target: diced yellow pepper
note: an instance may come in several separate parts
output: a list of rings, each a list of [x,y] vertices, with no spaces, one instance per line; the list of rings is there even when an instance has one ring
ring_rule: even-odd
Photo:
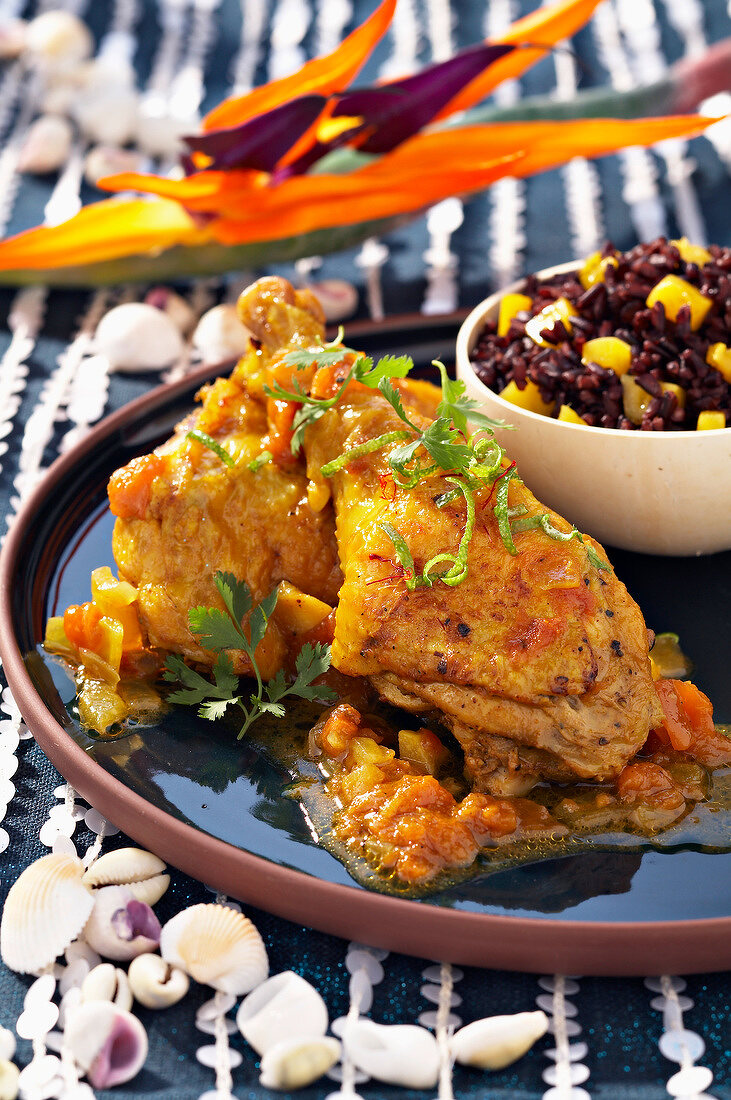
[[[606,369],[612,369],[619,377],[631,367],[633,348],[619,337],[607,336],[587,341],[584,345],[582,355],[582,362],[586,364],[593,362]]]
[[[399,756],[403,759],[408,761],[427,774],[436,775],[440,768],[448,760],[449,752],[433,732],[427,729],[423,729],[418,731],[402,730],[398,733]]]
[[[95,680],[87,680],[83,685],[78,697],[79,716],[82,724],[85,728],[95,730],[100,733],[106,732],[110,726],[122,721],[128,715],[128,707],[112,687],[105,683]]]
[[[340,779],[340,787],[345,803],[351,802],[357,797],[375,789],[384,779],[384,772],[376,764],[361,764]]]
[[[586,422],[574,409],[567,405],[562,405],[559,411],[558,420],[565,422],[586,426]]]
[[[383,745],[378,744],[373,738],[365,736],[357,736],[351,739],[345,764],[349,768],[362,764],[386,764],[395,758],[395,751]]]
[[[67,637],[64,628],[64,621],[63,616],[49,618],[46,624],[44,643],[45,648],[50,652],[71,655],[75,654],[75,648]]]
[[[543,338],[541,334],[543,330],[552,328],[556,322],[561,321],[570,335],[572,329],[571,317],[577,316],[577,311],[568,299],[561,297],[548,305],[526,323],[525,330],[526,334],[537,344],[544,347],[552,347],[556,346]]]
[[[672,321],[676,321],[679,310],[686,305],[690,307],[690,323],[693,330],[699,328],[705,319],[712,305],[712,301],[700,293],[698,289],[685,280],[675,275],[667,275],[657,283],[646,299],[646,303],[649,309],[657,302],[662,302],[667,317]]]
[[[699,413],[697,425],[697,430],[714,430],[726,428],[726,415],[721,411],[713,411],[707,410]]]
[[[706,354],[706,362],[720,372],[727,383],[731,384],[731,347],[719,342],[710,346]]]
[[[583,288],[587,290],[596,283],[604,280],[607,267],[609,266],[618,267],[618,260],[613,256],[602,257],[601,251],[597,251],[588,257],[579,272],[579,280]]]
[[[541,397],[539,387],[529,379],[524,389],[520,390],[514,380],[511,380],[501,392],[500,396],[510,403],[527,410],[542,415],[551,416],[556,402],[545,403]]]
[[[711,254],[703,247],[690,243],[686,237],[670,241],[678,250],[682,259],[687,263],[693,263],[702,266],[712,260]]]
[[[277,589],[278,594],[274,617],[277,625],[296,634],[305,633],[315,628],[332,610],[331,606],[315,597],[302,591],[287,581],[281,581]]]
[[[674,393],[677,400],[677,404],[679,408],[685,408],[686,398],[686,392],[680,385],[672,383],[660,382],[661,388],[664,393]]]
[[[92,599],[103,615],[109,615],[113,617],[119,608],[126,607],[136,601],[138,594],[136,589],[128,582],[119,580],[114,577],[109,566],[102,566],[92,571],[91,580]]]
[[[122,624],[117,620],[104,615],[99,622],[99,629],[101,633],[101,641],[96,650],[100,658],[118,672],[120,666],[123,650],[123,642],[124,634]]]
[[[504,295],[500,302],[497,332],[498,337],[507,335],[511,324],[517,313],[523,311],[530,311],[532,304],[532,299],[528,296],[521,294],[513,293]]]

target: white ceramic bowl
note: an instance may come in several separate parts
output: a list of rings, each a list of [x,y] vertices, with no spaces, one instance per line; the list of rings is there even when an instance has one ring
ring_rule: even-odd
[[[471,367],[470,356],[486,319],[495,319],[503,294],[522,290],[522,280],[482,301],[467,317],[458,334],[456,354],[457,376],[465,381],[468,394],[477,400],[485,413],[514,425],[518,431],[497,431],[498,438],[517,464],[520,475],[539,500],[556,510],[582,530],[611,546],[658,555],[696,555],[731,549],[731,429],[667,432],[626,431],[577,425],[526,411],[502,399],[481,382]],[[577,269],[573,262],[537,273],[540,280]]]

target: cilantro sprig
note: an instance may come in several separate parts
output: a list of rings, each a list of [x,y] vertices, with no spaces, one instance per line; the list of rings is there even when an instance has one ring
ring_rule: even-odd
[[[288,684],[281,669],[269,682],[263,682],[255,657],[255,651],[263,638],[277,602],[277,589],[273,591],[252,609],[252,599],[248,585],[230,573],[219,571],[213,579],[226,609],[199,606],[189,611],[189,627],[201,645],[216,652],[212,682],[190,667],[177,655],[168,656],[163,676],[166,681],[182,685],[167,696],[172,703],[198,706],[199,716],[212,720],[221,719],[230,706],[237,706],[245,717],[237,735],[240,740],[257,719],[266,713],[281,718],[286,712],[281,700],[288,696],[295,696],[309,700],[333,701],[334,695],[330,690],[313,682],[330,667],[330,646],[306,643],[296,658],[294,682]],[[232,649],[243,650],[250,660],[256,681],[256,691],[245,697],[228,652]],[[242,622],[249,613],[248,635]]]

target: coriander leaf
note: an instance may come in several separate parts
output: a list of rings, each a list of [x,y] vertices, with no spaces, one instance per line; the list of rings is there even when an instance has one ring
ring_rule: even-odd
[[[192,633],[197,636],[197,640],[202,647],[213,649],[247,649],[248,642],[240,627],[235,624],[229,614],[216,608],[207,608],[200,606],[190,610],[188,614],[189,626]]]
[[[284,717],[286,713],[285,707],[280,702],[270,702],[257,700],[257,705],[259,714],[268,713],[279,718]]]
[[[400,472],[405,474],[407,464],[413,460],[418,449],[421,445],[421,437],[411,440],[407,443],[391,451],[388,458],[389,465]]]
[[[163,672],[163,679],[169,682],[180,682],[184,687],[169,694],[168,698],[171,702],[189,705],[197,704],[203,701],[209,693],[212,686],[209,681],[185,664],[181,657],[169,654]]]
[[[396,377],[405,378],[413,367],[413,359],[408,356],[399,356],[385,355],[378,362],[374,367],[372,359],[359,360],[355,366],[355,378],[370,388],[380,388],[380,381]],[[362,362],[368,366],[361,366]]]
[[[304,434],[307,427],[321,418],[327,410],[329,405],[308,403],[301,406],[295,414],[292,425],[293,431],[291,442],[291,454],[298,454],[304,442]]]
[[[289,689],[289,693],[308,700],[322,699],[331,700],[335,697],[331,690],[321,685],[314,685],[313,681],[325,673],[331,665],[331,647],[326,645],[306,643],[297,655],[295,668],[297,675],[294,682]]]
[[[404,408],[401,396],[392,384],[388,378],[382,378],[378,384],[378,388],[381,393],[392,406],[400,418],[414,431],[419,432],[419,430],[409,419]]]
[[[278,597],[278,591],[275,587],[253,610],[249,622],[250,644],[250,653],[254,653],[264,637],[268,621],[272,614],[276,605]]]
[[[313,365],[322,366],[338,364],[352,349],[340,346],[333,348],[322,348],[313,350],[299,349],[294,349],[286,353],[282,360],[286,365],[294,367],[298,370],[302,370]]]
[[[218,458],[227,466],[231,468],[235,467],[236,463],[231,454],[227,451],[208,434],[199,430],[196,429],[186,432],[186,439],[190,439],[202,445],[217,455]]]
[[[287,693],[287,687],[284,676],[283,670],[279,669],[273,678],[268,681],[266,686],[266,690],[270,700],[274,703]]]
[[[229,613],[236,623],[239,626],[251,608],[252,604],[250,589],[245,581],[239,581],[234,574],[222,571],[215,573],[214,582],[219,592]]]
[[[232,696],[221,700],[210,700],[204,703],[199,707],[198,712],[200,717],[213,721],[223,718],[228,707],[230,705],[239,703],[239,697]]]
[[[448,420],[441,416],[431,423],[421,436],[421,442],[427,452],[442,470],[464,472],[467,468],[472,452],[471,447],[465,444],[458,443],[458,434],[450,425]]]
[[[437,414],[451,420],[457,429],[463,432],[467,431],[468,421],[484,429],[490,430],[497,427],[504,428],[513,428],[501,419],[491,418],[480,412],[478,404],[474,399],[464,396],[466,387],[464,381],[456,379],[450,379],[444,366],[440,361],[436,360],[432,364],[437,367],[441,377],[442,399],[437,408]]]
[[[234,695],[238,686],[238,677],[234,670],[232,661],[228,653],[222,652],[217,655],[213,667],[213,671],[215,683],[218,695],[222,699],[227,698],[231,699]]]

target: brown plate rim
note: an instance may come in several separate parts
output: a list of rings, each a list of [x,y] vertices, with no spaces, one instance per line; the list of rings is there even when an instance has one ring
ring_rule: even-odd
[[[461,964],[528,972],[579,973],[588,975],[639,976],[667,973],[698,973],[731,969],[731,917],[663,922],[581,922],[494,915],[442,908],[325,881],[246,852],[182,822],[145,800],[99,766],[53,718],[33,684],[16,641],[11,596],[18,557],[28,526],[59,483],[99,442],[136,418],[210,378],[217,368],[200,367],[175,383],[160,385],[102,420],[82,441],[55,461],[19,511],[0,555],[0,657],[16,702],[31,732],[49,759],[82,796],[136,842],[150,848],[170,865],[244,902],[313,929],[407,954]]]

